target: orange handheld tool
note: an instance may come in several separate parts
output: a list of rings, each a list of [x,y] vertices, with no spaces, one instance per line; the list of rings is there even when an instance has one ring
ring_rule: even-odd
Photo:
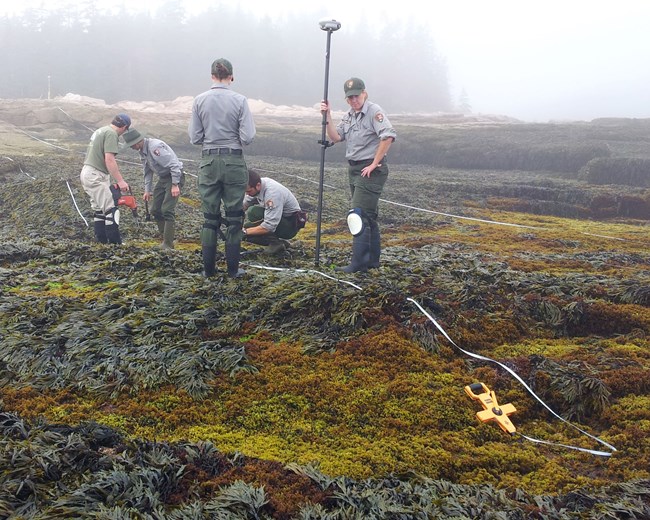
[[[464,387],[465,391],[470,398],[480,401],[485,409],[476,413],[478,419],[482,422],[496,421],[500,428],[507,433],[514,434],[517,430],[507,416],[517,411],[513,404],[498,405],[495,393],[482,383],[475,383]]]
[[[132,213],[136,220],[139,219],[137,207],[137,200],[133,195],[130,188],[128,194],[122,194],[118,184],[112,184],[110,188],[114,201],[117,206],[124,206],[129,207],[132,211]]]

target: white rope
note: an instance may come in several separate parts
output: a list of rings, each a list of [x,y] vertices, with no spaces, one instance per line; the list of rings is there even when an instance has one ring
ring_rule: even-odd
[[[36,180],[36,177],[30,175],[22,170],[22,168],[20,164],[18,164],[18,167],[21,173],[33,180]],[[4,158],[12,162],[15,162],[12,158],[5,156],[4,157]]]
[[[309,179],[293,174],[282,172],[276,172],[272,170],[268,170],[260,168],[254,168],[257,170],[263,172],[274,173],[278,173],[282,175],[295,178],[314,184],[320,185],[320,182]],[[323,186],[327,187],[334,190],[341,190],[342,188],[330,185],[324,183]]]
[[[610,457],[612,453],[603,451],[593,450],[565,444],[547,441],[530,437],[522,434],[518,432],[514,432],[518,435],[532,442],[550,445],[559,446],[569,449],[580,451],[599,456]],[[616,451],[614,447],[612,451]]]
[[[73,201],[73,203],[78,213],[84,221],[87,227],[89,227],[89,225],[87,221],[80,210],[76,202],[76,200],[72,191],[68,180],[65,180],[67,187]]]
[[[27,173],[22,170],[22,167],[19,166],[20,172],[24,174],[26,176],[33,180],[37,180],[35,179],[37,178]]]
[[[92,132],[95,131],[82,123],[76,120],[66,112],[60,107],[57,107],[60,111],[64,113],[68,118],[77,123],[78,123],[85,128],[90,131]]]
[[[510,223],[462,216],[434,211],[416,207],[383,199],[379,199],[380,201],[418,211],[449,217],[486,223],[530,229],[548,230],[548,228]]]
[[[299,273],[305,273],[316,274],[322,276],[331,280],[346,284],[351,286],[358,290],[362,291],[363,289],[359,286],[351,282],[334,277],[322,272],[316,270],[308,269],[294,269],[284,268],[265,266],[254,264],[242,263],[249,267],[265,270],[276,271],[286,271],[284,272],[293,271]]]
[[[604,238],[609,239],[621,241],[626,241],[626,239],[604,235],[596,234],[586,232],[582,232],[580,233],[589,236],[591,236],[600,238]]]
[[[55,145],[28,133],[21,129],[17,129],[17,130],[30,138],[57,149],[69,152],[70,150],[66,148],[59,146]]]

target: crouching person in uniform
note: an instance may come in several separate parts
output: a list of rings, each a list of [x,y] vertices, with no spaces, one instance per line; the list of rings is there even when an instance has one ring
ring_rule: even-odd
[[[143,200],[148,201],[153,199],[151,213],[157,224],[162,240],[162,249],[173,249],[175,232],[175,209],[185,180],[182,163],[171,148],[166,143],[159,139],[143,137],[137,129],[131,129],[123,135],[126,145],[139,152],[144,169],[144,191]],[[154,188],[153,186],[154,172],[159,178]]]
[[[248,182],[244,201],[245,219],[243,231],[245,241],[266,246],[265,253],[275,255],[283,253],[290,245],[289,240],[295,237],[299,230],[304,226],[306,219],[306,213],[302,211],[296,198],[290,190],[280,183],[270,178],[260,176],[256,170],[248,169]]]
[[[110,188],[112,175],[122,192],[129,191],[129,186],[120,172],[116,159],[119,150],[118,145],[119,137],[127,131],[131,124],[131,118],[126,114],[118,114],[112,121],[110,125],[99,128],[91,136],[80,175],[81,184],[90,199],[91,206],[93,213],[95,241],[102,243],[121,244],[122,239],[119,227],[119,220],[120,212]]]

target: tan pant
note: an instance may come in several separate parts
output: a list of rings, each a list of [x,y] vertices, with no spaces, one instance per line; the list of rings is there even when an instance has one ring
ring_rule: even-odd
[[[108,214],[115,206],[114,198],[110,190],[110,175],[100,171],[89,165],[84,165],[81,171],[80,178],[82,186],[90,199],[91,207],[94,212],[100,211],[104,214]]]

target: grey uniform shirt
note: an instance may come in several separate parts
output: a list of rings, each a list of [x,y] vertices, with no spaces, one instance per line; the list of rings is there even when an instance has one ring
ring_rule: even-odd
[[[264,220],[260,225],[270,232],[274,232],[283,217],[287,217],[292,215],[301,209],[297,200],[290,190],[280,183],[272,179],[262,177],[260,192],[257,196],[251,197],[245,194],[244,203],[244,207],[247,208],[253,205],[260,205],[264,207]]]
[[[252,142],[256,133],[255,124],[246,97],[235,92],[225,85],[215,85],[209,90],[199,95],[194,99],[188,132],[191,144],[202,145],[203,150],[219,148],[241,149]]]
[[[160,140],[152,138],[145,138],[143,146],[139,152],[141,160],[144,165],[144,172],[145,192],[153,192],[153,179],[154,173],[162,178],[167,177],[171,177],[172,183],[176,184],[180,183],[182,172],[182,162],[177,157],[174,151],[164,142]]]
[[[373,159],[378,148],[380,140],[391,137],[395,139],[397,135],[388,118],[379,105],[366,100],[359,114],[351,109],[343,118],[336,128],[341,139],[346,142],[346,159],[358,161]]]

